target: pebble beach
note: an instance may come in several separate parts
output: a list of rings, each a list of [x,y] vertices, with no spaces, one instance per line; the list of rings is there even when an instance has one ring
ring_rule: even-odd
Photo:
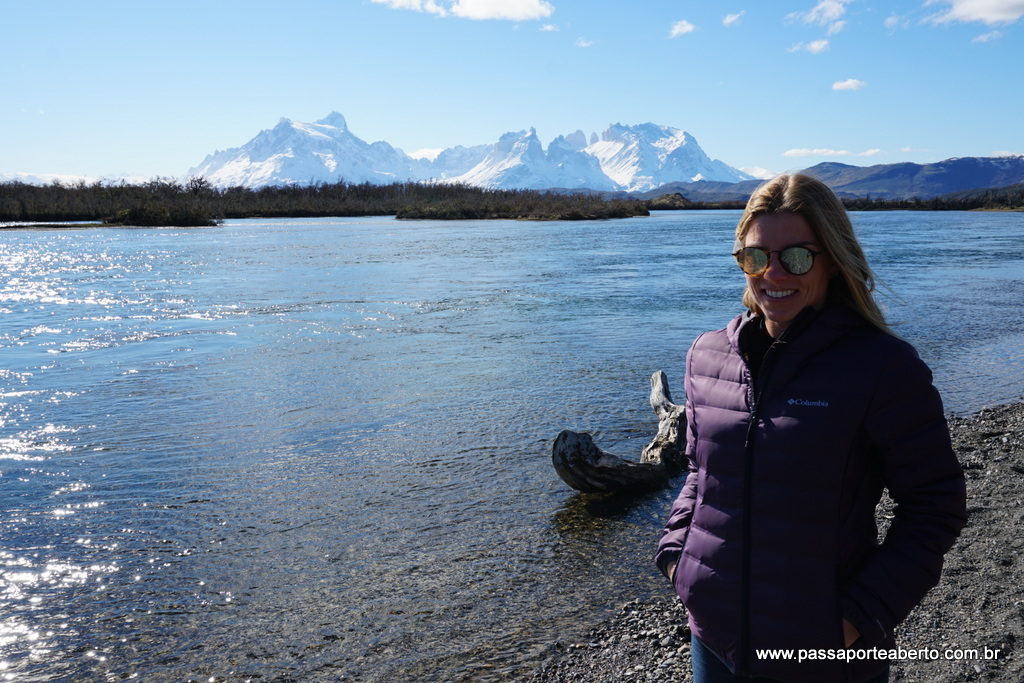
[[[892,681],[948,683],[963,681],[1024,680],[1024,665],[1019,651],[1024,641],[1024,567],[1021,563],[1024,522],[1024,402],[986,408],[970,416],[948,418],[954,448],[966,474],[969,521],[946,559],[942,578],[897,630],[897,645],[902,648],[938,650],[939,659],[893,660],[890,675]],[[531,680],[538,682],[627,681],[691,681],[689,633],[685,610],[666,581],[665,598],[652,601],[631,601],[621,606],[615,617],[591,631],[582,642],[556,643]],[[892,502],[884,498],[876,513],[883,533],[891,516]]]

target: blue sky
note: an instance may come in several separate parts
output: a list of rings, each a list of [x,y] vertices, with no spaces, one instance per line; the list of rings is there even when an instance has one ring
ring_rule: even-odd
[[[535,0],[358,0],[94,2],[0,0],[6,30],[0,46],[0,172],[144,177],[181,175],[215,149],[239,146],[283,117],[312,122],[335,110],[344,114],[353,133],[368,141],[385,140],[407,151],[494,142],[504,132],[534,127],[543,142],[577,129],[600,132],[611,123],[656,122],[690,131],[708,154],[734,166],[792,170],[826,160],[862,165],[1024,152],[1024,0]]]

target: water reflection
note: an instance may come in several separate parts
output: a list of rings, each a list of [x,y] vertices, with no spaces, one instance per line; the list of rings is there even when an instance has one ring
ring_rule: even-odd
[[[168,679],[232,677],[489,680],[519,679],[555,639],[573,639],[629,599],[665,593],[650,556],[676,487],[630,499],[573,494],[550,469],[550,438],[565,428],[590,432],[608,451],[637,455],[657,429],[648,402],[650,372],[662,368],[679,384],[684,351],[698,332],[720,326],[735,311],[742,282],[728,256],[735,212],[686,213],[571,226],[554,224],[397,222],[387,219],[230,222],[217,230],[12,231],[0,248],[0,307],[7,323],[0,339],[6,366],[0,370],[0,553],[0,676],[23,679]],[[922,229],[895,214],[854,216],[878,272],[900,297],[886,302],[935,371],[951,409],[1014,396],[1024,381],[1024,323],[1014,313],[1024,291],[1022,265],[1005,246],[1020,227],[1002,217],[914,216],[914,220],[952,221],[973,248],[926,263],[908,258],[945,223]],[[942,315],[930,315],[939,285],[944,286]]]
[[[576,493],[571,495],[562,508],[557,511],[553,518],[556,532],[569,538],[579,535],[593,536],[593,532],[600,532],[614,526],[615,521],[627,519],[640,508],[650,505],[652,501],[660,500],[663,494],[659,491],[641,494],[619,493],[596,494],[588,493]],[[679,477],[670,480],[665,488],[669,490],[676,489],[683,482]]]

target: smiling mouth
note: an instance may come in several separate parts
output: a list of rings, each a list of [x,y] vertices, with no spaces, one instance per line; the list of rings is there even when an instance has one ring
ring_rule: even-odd
[[[767,296],[774,299],[783,298],[795,293],[797,291],[792,289],[786,290],[766,290],[762,290],[765,294]]]

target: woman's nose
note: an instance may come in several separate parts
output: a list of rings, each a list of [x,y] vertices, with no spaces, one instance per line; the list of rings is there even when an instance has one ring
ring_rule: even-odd
[[[772,252],[769,256],[769,263],[767,268],[763,274],[763,277],[774,280],[780,279],[786,277],[788,273],[781,264],[781,255],[777,252]]]

